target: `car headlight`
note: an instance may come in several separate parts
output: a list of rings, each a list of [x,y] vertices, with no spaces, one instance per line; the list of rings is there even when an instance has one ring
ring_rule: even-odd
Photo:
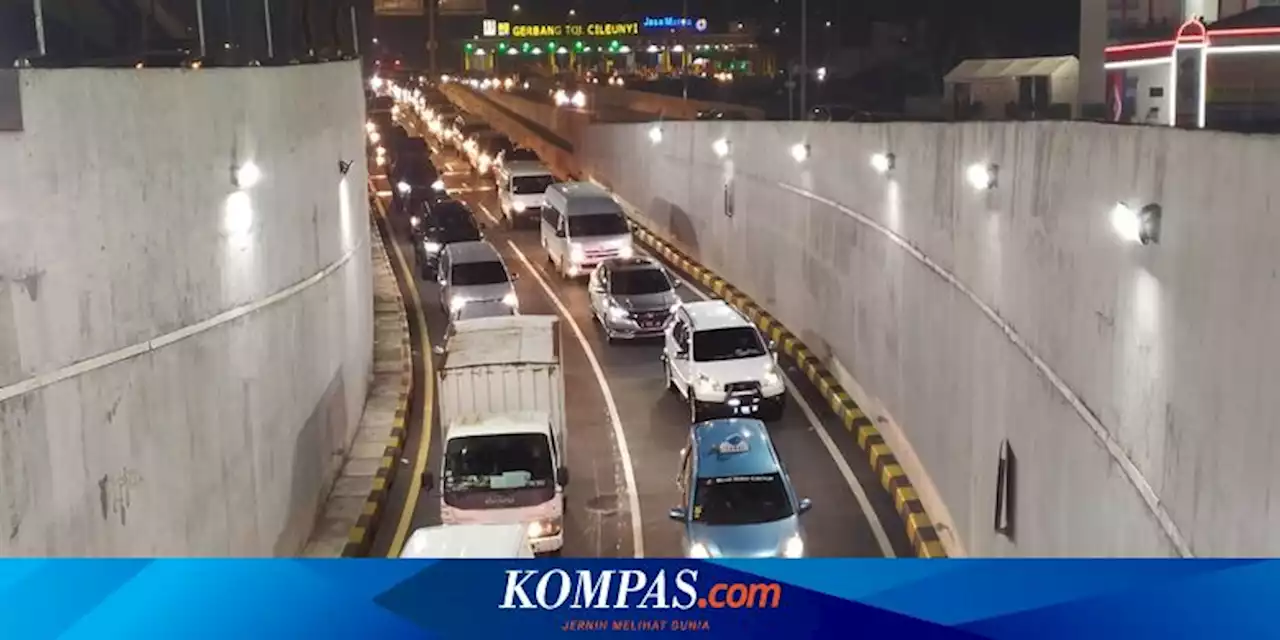
[[[450,302],[450,310],[455,313],[463,309],[469,301],[461,296],[454,296]]]
[[[782,383],[781,375],[776,366],[772,365],[766,369],[761,381],[763,386],[768,387],[773,387],[780,386]]]
[[[710,552],[706,545],[694,542],[690,547],[688,553],[688,558],[693,558],[702,559],[710,557]]]
[[[518,306],[518,299],[517,295],[513,292],[508,292],[502,299],[503,304],[513,308]]]
[[[528,527],[528,537],[533,538],[540,538],[552,536],[559,534],[562,528],[562,518],[545,519],[531,522]]]
[[[408,195],[412,191],[412,187],[406,181],[402,181],[397,184],[397,188],[400,194],[404,195]]]
[[[804,557],[805,546],[803,540],[799,535],[794,535],[784,543],[782,551],[785,558],[800,558]]]
[[[566,93],[562,90],[557,90],[554,94],[554,101],[557,106],[563,106],[569,102],[569,99]]]
[[[369,139],[371,144],[378,144],[381,140],[381,135],[376,130],[369,133]]]
[[[623,245],[619,248],[618,255],[619,257],[625,259],[631,258],[634,254],[634,249],[632,245],[628,244]]]
[[[513,210],[517,212],[522,212],[526,210],[527,206],[523,201],[515,201],[512,206]]]
[[[631,316],[629,312],[616,304],[611,302],[608,308],[608,313],[611,319],[618,321],[624,320]]]
[[[415,215],[410,218],[411,225],[416,229],[420,224],[421,220],[419,216]]]
[[[491,157],[487,154],[481,154],[479,158],[478,163],[483,166],[492,163]]]
[[[444,180],[437,180],[431,183],[431,188],[437,191],[444,191]]]
[[[431,241],[426,241],[428,242],[424,242],[423,247],[426,252],[432,254],[438,253],[440,251],[441,247],[440,243]]]
[[[722,392],[721,386],[714,380],[704,374],[699,374],[695,379],[695,390],[698,395],[710,395]]]
[[[572,245],[570,251],[570,260],[575,263],[580,263],[586,261],[586,254],[582,247],[578,245]]]
[[[572,97],[571,101],[573,105],[578,108],[583,108],[586,104],[586,98],[585,94],[581,91],[577,91]]]

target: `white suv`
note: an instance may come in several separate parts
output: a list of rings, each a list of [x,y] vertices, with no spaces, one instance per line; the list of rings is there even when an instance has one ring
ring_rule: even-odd
[[[766,342],[752,323],[724,300],[685,303],[679,307],[666,331],[662,359],[668,387],[687,401],[692,422],[720,416],[751,416],[766,420],[777,420],[782,416],[785,405],[786,387],[771,344]]]

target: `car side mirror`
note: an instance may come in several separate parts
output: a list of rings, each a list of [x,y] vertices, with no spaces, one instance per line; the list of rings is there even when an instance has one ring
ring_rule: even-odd
[[[445,353],[445,347],[442,345],[436,345],[432,347],[432,351],[435,355],[439,356],[443,356]]]
[[[777,343],[773,340],[768,340],[767,347],[770,351],[775,352],[777,351]]]
[[[680,507],[669,509],[669,513],[668,515],[671,520],[682,522],[686,520],[687,515],[685,509]]]
[[[434,474],[429,471],[424,471],[421,476],[421,482],[423,490],[428,491],[434,490],[435,482]]]
[[[560,486],[564,487],[568,485],[570,481],[570,473],[568,467],[561,466],[557,471],[557,481]]]
[[[813,507],[812,501],[808,498],[804,498],[799,501],[797,510],[799,514],[803,514],[809,511]]]

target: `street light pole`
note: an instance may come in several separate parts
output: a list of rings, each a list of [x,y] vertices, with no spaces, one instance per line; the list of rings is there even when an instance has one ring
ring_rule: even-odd
[[[807,10],[808,0],[802,0],[801,5],[801,42],[800,65],[801,69],[800,88],[800,115],[801,119],[807,119],[807,88],[809,76],[809,70],[807,62],[808,44],[808,12]]]
[[[43,5],[42,0],[34,0],[33,7],[34,19],[38,46],[39,56],[44,57],[47,53],[43,15]]]
[[[436,55],[438,46],[436,24],[437,0],[426,0],[426,8],[428,15],[428,67],[430,78],[438,78],[437,61]]]
[[[688,100],[688,71],[685,64],[686,54],[685,36],[687,29],[683,24],[684,20],[688,18],[688,0],[683,0],[682,4],[681,23],[682,24],[679,40],[681,47],[680,53],[681,57],[682,87],[682,99],[687,102]]]

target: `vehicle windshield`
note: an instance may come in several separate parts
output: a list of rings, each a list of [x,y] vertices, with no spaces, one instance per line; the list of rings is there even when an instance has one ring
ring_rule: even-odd
[[[481,239],[480,231],[472,215],[466,209],[449,207],[439,211],[435,212],[433,216],[433,225],[436,229],[440,240],[445,243],[468,241]]]
[[[618,213],[603,213],[572,216],[568,217],[568,225],[569,235],[573,237],[583,237],[623,235],[630,233],[625,217]]]
[[[751,327],[737,327],[694,332],[693,340],[693,360],[699,362],[729,360],[762,356],[767,354],[767,350],[755,329]]]
[[[744,525],[774,522],[794,515],[789,493],[779,473],[757,475],[702,478],[698,479],[693,502],[692,521],[708,525]]]
[[[509,281],[507,273],[502,263],[497,261],[489,261],[487,262],[457,263],[453,266],[450,283],[455,286],[473,286],[505,283]]]
[[[538,434],[504,434],[498,435],[463,437],[449,440],[446,449],[443,477],[444,489],[447,493],[508,490],[551,487],[555,479],[547,436]]]
[[[513,177],[511,183],[512,187],[511,189],[512,193],[524,195],[545,193],[548,187],[555,183],[555,177],[548,175],[541,176],[525,176]]]
[[[611,275],[611,293],[618,295],[645,295],[662,293],[672,290],[672,285],[666,274],[658,269],[633,269],[629,270],[614,271]]]
[[[504,155],[504,162],[525,161],[539,161],[537,153],[530,149],[522,148],[517,148],[509,151]]]

